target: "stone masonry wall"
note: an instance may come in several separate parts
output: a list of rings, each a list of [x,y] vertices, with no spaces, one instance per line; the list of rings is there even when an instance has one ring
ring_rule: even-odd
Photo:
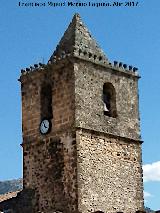
[[[43,104],[43,100],[41,100],[41,89],[45,83],[50,84],[52,88],[52,107],[53,113],[52,124],[53,128],[52,129],[52,133],[61,130],[61,131],[73,126],[74,122],[74,80],[73,65],[65,60],[63,65],[62,61],[58,64],[49,66],[48,64],[44,69],[37,69],[37,71],[30,72],[22,75],[20,79],[21,83],[22,99],[22,120],[23,142],[25,143],[35,141],[35,137],[40,139],[44,138],[39,134],[39,126],[42,119],[41,108]]]
[[[76,199],[77,199],[76,174],[76,150],[75,133],[73,133],[72,128],[74,121],[74,84],[73,65],[65,61],[65,66],[62,62],[53,66],[48,65],[43,69],[35,71],[32,73],[26,74],[21,76],[22,90],[22,105],[23,137],[23,162],[24,166],[23,170],[24,188],[30,188],[35,190],[35,198],[36,202],[34,208],[35,213],[39,211],[46,212],[62,211],[65,213],[75,212],[77,208],[77,204]],[[51,120],[52,124],[52,128],[50,133],[46,135],[41,135],[39,131],[39,126],[42,118],[41,110],[43,102],[41,99],[41,88],[45,83],[50,84],[52,88],[52,101],[53,117]]]
[[[143,209],[143,190],[142,179],[141,156],[141,144],[133,141],[126,141],[123,139],[117,138],[113,138],[101,133],[97,134],[89,131],[81,130],[77,130],[77,146],[78,154],[77,152],[78,172],[78,203],[79,211],[85,213],[99,211],[106,213],[112,213],[119,212],[132,213],[138,210]]]
[[[24,188],[32,188],[35,192],[35,200],[34,213],[40,211],[44,211],[48,213],[58,211],[65,213],[77,213],[77,211],[84,213],[100,210],[104,212],[111,212],[123,211],[127,213],[135,212],[143,207],[141,156],[140,134],[138,104],[138,98],[137,77],[104,67],[85,61],[78,59],[72,58],[69,60],[65,59],[51,65],[47,65],[44,69],[35,71],[29,74],[23,74],[20,79],[22,84],[23,139],[24,163]],[[41,109],[43,102],[41,99],[41,88],[46,83],[51,85],[52,89],[52,101],[53,117],[51,118],[52,126],[51,132],[44,136],[39,133],[39,127],[42,117]],[[116,93],[117,118],[105,116],[103,110],[103,85],[107,82],[113,83]],[[83,129],[83,132],[77,130],[76,136],[75,129]]]
[[[29,180],[31,184],[27,186],[35,190],[35,201],[36,199],[35,212],[37,213],[38,211],[47,212],[53,212],[58,211],[66,213],[75,212],[77,208],[77,186],[76,177],[77,173],[76,166],[76,146],[74,133],[68,132],[64,132],[66,133],[55,134],[55,136],[50,138],[31,145],[24,145],[24,152],[27,153],[25,160],[25,165],[28,163],[28,170],[27,177],[25,177],[25,181]]]
[[[76,122],[76,126],[88,129],[92,129],[97,131],[104,132],[124,137],[131,138],[138,140],[140,139],[139,114],[138,93],[138,86],[137,77],[133,76],[130,74],[125,74],[110,68],[106,68],[94,64],[89,62],[85,62],[78,60],[77,61],[74,66],[75,72],[75,104],[76,110],[75,114]],[[103,85],[108,82],[111,83],[115,89],[116,93],[116,100],[117,116],[116,118],[104,116],[103,103]]]

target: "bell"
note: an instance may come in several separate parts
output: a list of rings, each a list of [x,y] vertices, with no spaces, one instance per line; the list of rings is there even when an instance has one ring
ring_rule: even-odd
[[[105,103],[104,104],[104,110],[105,112],[109,112],[109,111]]]

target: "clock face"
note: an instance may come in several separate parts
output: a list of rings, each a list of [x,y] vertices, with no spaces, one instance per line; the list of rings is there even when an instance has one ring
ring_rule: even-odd
[[[41,134],[46,134],[50,131],[51,127],[51,124],[49,120],[45,119],[41,121],[40,126],[40,130]]]

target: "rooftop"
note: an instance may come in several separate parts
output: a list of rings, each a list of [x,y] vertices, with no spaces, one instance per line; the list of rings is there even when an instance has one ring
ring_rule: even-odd
[[[9,199],[17,196],[17,194],[21,191],[17,191],[13,192],[9,192],[5,194],[0,195],[0,202],[2,202]]]

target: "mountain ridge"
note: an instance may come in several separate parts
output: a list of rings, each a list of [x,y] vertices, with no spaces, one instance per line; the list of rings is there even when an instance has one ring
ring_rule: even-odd
[[[23,179],[21,178],[17,179],[3,181],[0,181],[0,195],[7,194],[5,193],[13,192],[17,191],[22,190],[23,186]]]

